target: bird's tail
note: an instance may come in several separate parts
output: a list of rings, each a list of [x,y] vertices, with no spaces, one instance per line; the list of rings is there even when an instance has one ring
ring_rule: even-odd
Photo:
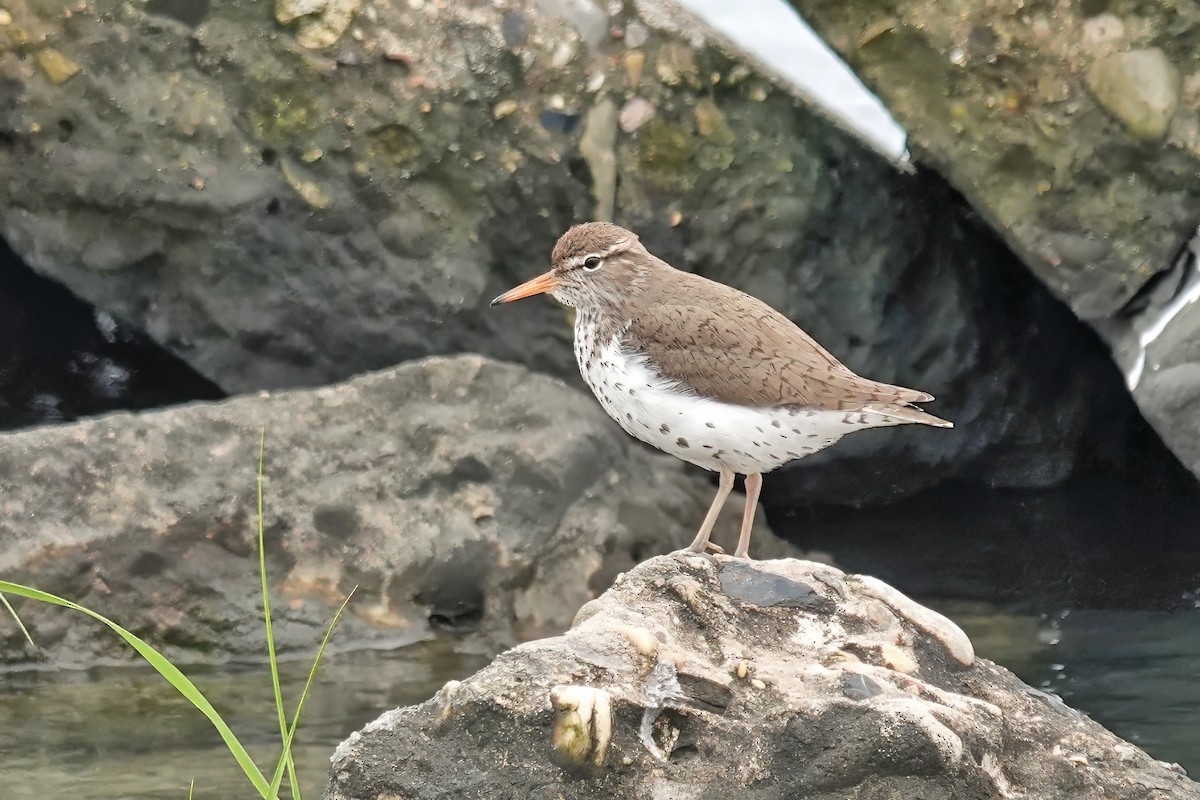
[[[902,405],[868,405],[863,409],[880,414],[896,422],[896,424],[913,423],[945,428],[954,428],[953,423],[930,414],[914,406]]]

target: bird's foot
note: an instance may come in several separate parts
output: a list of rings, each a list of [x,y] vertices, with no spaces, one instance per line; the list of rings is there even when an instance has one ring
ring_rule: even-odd
[[[725,555],[726,553],[724,549],[718,545],[709,541],[705,546],[705,550],[711,551],[715,554]]]

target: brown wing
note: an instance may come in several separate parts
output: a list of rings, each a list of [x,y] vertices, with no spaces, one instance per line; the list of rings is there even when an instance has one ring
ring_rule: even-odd
[[[794,405],[835,410],[856,410],[868,405],[903,405],[931,400],[930,394],[872,381],[853,373],[791,321],[762,302],[733,288],[687,273],[677,272],[677,279],[645,299],[652,301],[650,311],[633,320],[625,336],[629,348],[646,353],[653,366],[664,376],[692,387],[700,394],[728,402],[764,407]],[[705,292],[706,307],[699,307],[691,301],[699,287]]]

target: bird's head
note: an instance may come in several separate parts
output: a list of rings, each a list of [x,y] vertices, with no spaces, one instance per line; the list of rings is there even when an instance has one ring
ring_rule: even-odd
[[[657,260],[645,248],[634,233],[614,224],[602,222],[589,222],[571,227],[558,241],[551,254],[551,270],[501,295],[492,301],[492,305],[509,302],[536,294],[549,293],[564,304],[583,309],[604,303],[617,304],[639,291],[647,273]]]

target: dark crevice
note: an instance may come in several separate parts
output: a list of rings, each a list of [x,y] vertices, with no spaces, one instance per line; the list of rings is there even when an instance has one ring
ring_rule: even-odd
[[[111,411],[152,408],[195,400],[215,400],[225,396],[219,387],[142,333],[88,304],[58,283],[36,273],[0,239],[0,429],[12,429],[45,423],[63,422]]]
[[[146,5],[145,10],[149,13],[171,18],[193,28],[203,23],[209,14],[212,0],[149,0]]]
[[[1007,488],[994,483],[1008,454],[1003,449],[983,454],[951,480],[895,502],[860,506],[803,492],[805,470],[855,469],[845,480],[876,480],[862,462],[826,463],[819,454],[771,476],[764,482],[763,498],[773,529],[798,545],[830,552],[842,568],[874,575],[922,598],[963,597],[1035,607],[1173,607],[1184,602],[1200,571],[1200,482],[1182,466],[1139,412],[1109,351],[1098,335],[1055,298],[972,209],[938,177],[922,171],[928,191],[914,201],[934,204],[927,241],[906,281],[921,281],[920,264],[953,260],[971,276],[973,316],[982,323],[984,347],[990,342],[1018,343],[1021,383],[1040,388],[1034,406],[1015,409],[1002,403],[989,406],[970,426],[1000,426],[999,415],[1021,412],[1007,436],[1021,443],[1021,429],[1081,414],[1083,428],[1066,479],[1044,488]],[[985,372],[974,376],[990,394],[1009,391]],[[944,395],[928,408],[936,413],[954,400]]]

